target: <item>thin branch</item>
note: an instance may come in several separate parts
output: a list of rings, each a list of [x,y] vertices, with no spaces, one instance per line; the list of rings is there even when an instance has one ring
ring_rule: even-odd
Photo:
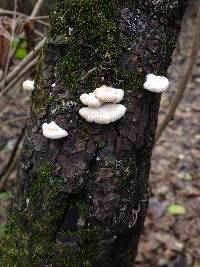
[[[158,129],[156,134],[155,141],[156,142],[157,142],[166,128],[173,117],[180,102],[187,87],[187,85],[190,79],[192,71],[196,61],[197,56],[199,51],[200,35],[200,4],[199,4],[197,16],[196,20],[196,24],[195,28],[194,35],[191,52],[190,56],[188,60],[188,66],[185,73],[183,75],[179,85],[178,86],[177,92],[173,101],[170,108],[168,113]]]
[[[28,119],[30,117],[26,116],[22,116],[22,117],[11,119],[4,122],[0,124],[0,129],[9,124],[15,122]]]
[[[49,16],[38,16],[34,17],[29,18],[32,20],[49,20]]]
[[[6,185],[12,172],[13,172],[16,167],[17,161],[20,154],[21,153],[17,151],[17,154],[13,160],[10,167],[5,175],[6,176],[3,176],[0,182],[0,192],[3,192]]]
[[[8,55],[5,67],[3,80],[1,85],[1,89],[2,95],[1,93],[0,98],[3,94],[4,89],[5,87],[6,81],[6,77],[8,72],[10,61],[12,46],[12,42],[14,39],[16,24],[16,20],[17,4],[17,0],[15,0],[14,5],[14,10],[12,23],[11,38],[10,42],[9,43]]]
[[[97,67],[95,67],[91,69],[82,77],[81,76],[81,81],[83,81],[89,77],[91,73],[93,73],[96,69],[97,71]]]
[[[39,37],[40,37],[44,38],[45,36],[45,34],[44,34],[39,31],[35,29],[33,29],[34,34],[38,36]]]
[[[38,0],[31,14],[31,17],[33,17],[37,16],[40,11],[41,8],[44,2],[44,0]]]
[[[23,138],[25,132],[25,128],[27,127],[23,127],[18,137],[14,147],[11,154],[9,159],[6,165],[2,171],[1,170],[0,177],[5,176],[6,176],[6,174],[10,168],[10,166],[11,166],[17,152],[19,146]]]
[[[26,21],[33,21],[37,23],[38,23],[46,28],[50,27],[49,26],[49,23],[42,20],[34,19],[36,20],[30,19],[32,18],[27,18]]]
[[[8,181],[11,174],[14,170],[16,166],[18,158],[19,158],[21,151],[20,145],[22,142],[24,136],[25,130],[26,127],[24,126],[21,131],[11,155],[9,160],[7,164],[5,169],[4,169],[2,173],[3,175],[0,181],[0,191],[1,193],[4,189]]]
[[[9,10],[0,9],[0,15],[4,15],[13,16],[14,12],[15,11]],[[29,17],[27,15],[19,12],[16,12],[16,16],[23,17]]]
[[[32,70],[36,65],[38,61],[38,57],[34,59],[28,64],[27,65],[12,81],[5,87],[4,94],[3,96],[7,94],[10,90],[10,89],[15,87],[13,86],[22,79],[22,78],[27,76],[28,72]]]
[[[29,53],[14,69],[7,75],[6,80],[6,84],[10,83],[16,76],[17,75],[24,69],[22,68],[25,68],[27,64],[33,60],[38,54],[40,50],[43,46],[45,44],[46,38],[42,38],[44,39],[36,46],[34,50]],[[0,85],[2,86],[2,82]]]
[[[3,77],[3,71],[4,70],[0,69],[0,83],[2,81]]]

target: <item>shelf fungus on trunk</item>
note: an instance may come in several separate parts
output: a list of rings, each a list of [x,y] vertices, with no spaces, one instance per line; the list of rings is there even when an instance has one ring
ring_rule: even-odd
[[[34,91],[35,87],[35,82],[32,80],[27,80],[23,82],[23,90],[31,92]]]
[[[53,121],[52,122],[48,124],[49,123],[44,123],[42,126],[43,134],[46,138],[53,139],[60,139],[65,137],[69,135],[68,134],[67,131],[66,131],[60,127]]]
[[[162,76],[157,76],[153,74],[149,74],[146,76],[146,80],[144,84],[144,88],[149,91],[156,93],[161,93],[168,89],[169,85],[169,81],[166,77]]]
[[[89,107],[91,107],[96,108],[101,106],[102,104],[102,102],[97,98],[96,97],[94,93],[91,93],[87,94],[85,93],[81,95],[80,98],[81,102],[85,105]]]
[[[105,103],[118,103],[123,100],[124,95],[124,91],[122,89],[118,89],[110,87],[104,85],[100,87],[96,89],[95,90],[94,92],[96,97],[97,98],[102,102]]]
[[[79,114],[86,120],[89,122],[94,122],[98,124],[108,124],[112,122],[114,122],[118,120],[124,116],[126,111],[126,107],[124,105],[120,104],[118,104],[110,103],[97,108],[85,107],[84,107],[79,110]]]
[[[118,103],[122,100],[123,100],[124,95],[124,91],[121,89],[117,89],[103,85],[104,86],[98,87],[100,88],[95,89],[93,93],[85,94],[85,93],[80,96],[80,99],[83,104],[88,106],[89,107],[84,107],[79,110],[79,114],[86,120],[89,122],[94,122],[98,124],[108,124],[112,122],[114,122],[118,120],[124,116],[126,112],[126,108],[125,106],[121,104],[116,104]]]

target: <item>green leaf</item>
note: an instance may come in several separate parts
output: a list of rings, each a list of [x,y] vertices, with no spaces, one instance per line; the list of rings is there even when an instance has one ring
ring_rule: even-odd
[[[183,178],[185,181],[192,181],[193,179],[192,175],[188,172],[186,172]]]
[[[27,53],[27,43],[25,39],[23,40],[22,41],[18,38],[17,38],[13,41],[12,46],[13,50],[14,49],[19,45],[17,44],[21,41],[21,44],[17,51],[16,55],[15,56],[16,59],[22,59],[26,57]]]
[[[173,215],[184,215],[186,212],[186,210],[184,206],[177,204],[173,204],[168,207],[168,212]]]
[[[0,201],[9,200],[10,199],[12,195],[11,192],[3,192],[1,193],[0,194]]]

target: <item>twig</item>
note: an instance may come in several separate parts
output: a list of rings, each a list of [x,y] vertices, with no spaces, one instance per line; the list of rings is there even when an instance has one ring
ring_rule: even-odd
[[[32,20],[49,20],[49,16],[38,16],[34,17],[29,18]]]
[[[3,71],[4,70],[0,69],[0,83],[2,81],[3,77]]]
[[[1,93],[0,98],[3,94],[3,92],[5,87],[6,81],[6,77],[8,72],[10,61],[11,52],[12,42],[14,38],[15,33],[16,21],[17,4],[17,0],[15,0],[14,5],[13,21],[12,24],[11,39],[9,43],[8,55],[5,67],[3,80],[1,84]]]
[[[4,94],[3,96],[9,92],[12,87],[14,87],[14,83],[15,85],[22,77],[27,76],[27,73],[34,68],[38,61],[38,57],[37,57],[34,59],[29,63],[28,63],[24,69],[22,69],[22,71],[5,87]]]
[[[28,18],[34,20],[49,20],[49,16],[34,16],[30,18],[30,16],[26,14],[18,12],[16,12],[16,16],[19,17],[24,18]],[[15,11],[9,10],[5,10],[0,8],[0,15],[2,15],[13,16],[14,12]]]
[[[168,125],[170,121],[173,117],[180,102],[187,87],[187,85],[191,76],[192,71],[196,61],[197,55],[199,50],[200,36],[200,4],[199,4],[197,16],[196,21],[196,26],[195,28],[193,42],[190,56],[188,59],[189,63],[185,73],[178,86],[177,92],[173,101],[170,108],[168,113],[158,129],[156,134],[155,141],[156,142],[157,142]]]
[[[11,155],[9,160],[5,168],[2,173],[3,173],[3,175],[0,181],[0,191],[1,193],[4,189],[8,181],[11,174],[15,168],[17,163],[17,161],[21,152],[21,150],[20,145],[23,139],[26,127],[24,126],[21,131]]]
[[[31,14],[31,18],[32,17],[38,16],[37,15],[39,12],[44,2],[44,0],[38,0]]]
[[[46,38],[42,38],[44,39],[36,46],[34,50],[29,53],[14,69],[7,75],[6,80],[6,84],[10,83],[16,76],[17,75],[21,72],[23,68],[25,68],[27,64],[33,60],[38,54],[40,50],[43,46],[45,44]],[[2,82],[0,85],[2,86]]]
[[[4,191],[4,189],[12,172],[13,172],[16,166],[18,158],[20,154],[19,150],[17,153],[17,154],[13,160],[10,167],[5,175],[6,176],[3,176],[0,182],[0,192]]]
[[[1,170],[0,177],[5,176],[7,172],[10,168],[10,167],[12,164],[13,159],[14,159],[17,152],[19,146],[23,138],[25,132],[25,128],[27,127],[23,127],[18,137],[14,147],[11,154],[9,159],[6,165],[2,171]]]
[[[17,121],[24,120],[28,119],[30,117],[26,116],[22,116],[22,117],[11,119],[4,122],[0,124],[0,129],[9,124]]]
[[[39,31],[35,29],[33,29],[34,34],[40,37],[44,38],[45,34],[44,34]]]
[[[15,11],[9,10],[0,9],[0,15],[6,15],[10,16],[8,15],[13,16],[14,12]],[[23,17],[29,17],[27,15],[19,12],[16,12],[16,16]]]
[[[97,69],[97,67],[95,67],[91,69],[82,77],[81,76],[81,81],[83,81],[89,77],[89,75]]]

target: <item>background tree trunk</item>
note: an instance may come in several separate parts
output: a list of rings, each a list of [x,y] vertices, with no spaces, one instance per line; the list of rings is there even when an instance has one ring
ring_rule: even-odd
[[[180,24],[187,1],[125,1],[121,4],[117,1],[77,0],[60,0],[52,17],[50,31],[46,45],[41,57],[36,83],[36,88],[32,100],[32,112],[27,128],[23,151],[20,160],[16,187],[14,191],[13,207],[9,218],[7,230],[1,243],[0,252],[0,265],[8,267],[22,266],[116,267],[132,267],[137,252],[138,243],[146,214],[147,204],[150,190],[148,180],[151,156],[158,114],[160,95],[143,90],[143,85],[147,72],[162,75],[166,74],[180,29]],[[128,110],[124,118],[114,123],[104,126],[86,122],[78,114],[78,110],[82,106],[79,100],[80,93],[90,92],[103,84],[111,85],[117,88],[123,88],[125,92],[124,103]],[[69,136],[65,139],[55,141],[44,138],[41,129],[43,123],[52,120],[68,131]]]

